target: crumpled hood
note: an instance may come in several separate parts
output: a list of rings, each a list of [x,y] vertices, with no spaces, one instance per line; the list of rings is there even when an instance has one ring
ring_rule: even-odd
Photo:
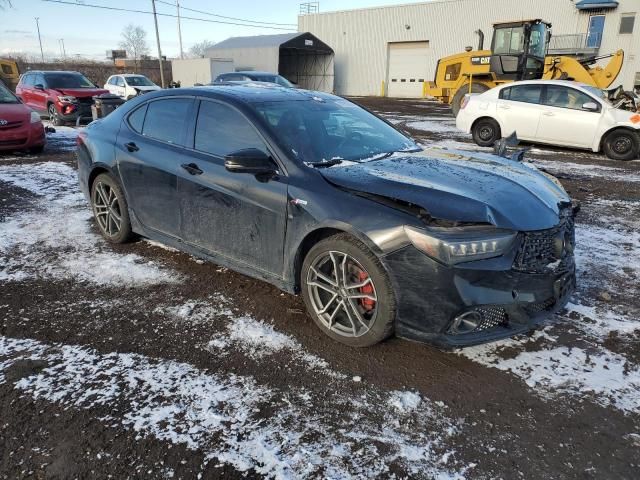
[[[419,153],[397,154],[390,158],[353,165],[340,165],[319,170],[327,180],[339,186],[353,190],[397,199],[420,206],[435,218],[464,222],[489,222],[497,227],[521,231],[541,230],[555,227],[559,222],[559,204],[569,204],[571,200],[563,188],[532,166],[489,154],[432,148]]]
[[[62,95],[71,96],[78,98],[82,98],[91,97],[102,94],[109,93],[109,91],[104,89],[98,88],[83,88],[79,89],[54,89]]]

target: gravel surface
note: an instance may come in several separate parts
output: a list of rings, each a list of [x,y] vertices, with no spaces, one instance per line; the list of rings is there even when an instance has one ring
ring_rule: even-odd
[[[583,206],[577,221],[578,289],[567,308],[530,335],[453,352],[396,339],[368,349],[349,349],[323,336],[305,313],[302,299],[279,292],[276,288],[147,240],[114,247],[101,239],[77,184],[73,151],[77,129],[61,128],[40,156],[0,153],[0,478],[559,478],[639,478],[640,465],[640,162],[615,162],[593,153],[535,146],[527,154],[533,166],[554,174]],[[479,151],[466,134],[458,132],[447,107],[428,101],[357,98],[360,103],[382,115],[427,146]]]

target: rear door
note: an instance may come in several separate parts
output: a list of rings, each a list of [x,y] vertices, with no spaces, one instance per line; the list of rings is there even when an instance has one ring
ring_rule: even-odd
[[[130,206],[138,221],[147,229],[173,237],[180,238],[179,220],[179,210],[180,204],[177,191],[177,176],[182,164],[190,162],[189,153],[185,148],[186,127],[194,102],[192,97],[165,97],[144,104],[126,117],[121,127],[115,147],[117,163]]]
[[[126,85],[123,77],[119,76],[117,78],[116,76],[116,81],[115,94],[123,98],[126,98]]]
[[[32,87],[31,93],[32,99],[32,107],[41,112],[47,111],[48,106],[47,105],[49,96],[47,91],[47,87],[46,76],[40,73],[35,75],[34,85],[42,85],[44,89],[43,90]]]
[[[500,91],[499,98],[497,104],[496,115],[502,127],[502,136],[506,137],[515,131],[519,139],[528,140],[535,140],[537,131],[541,116],[541,111],[542,85],[522,84],[505,88]]]
[[[16,89],[16,93],[22,100],[27,106],[32,106],[32,101],[31,90],[33,87],[33,82],[35,78],[34,74],[27,73],[23,75]]]
[[[585,148],[591,148],[597,130],[602,117],[602,107],[600,103],[585,93],[570,87],[562,85],[546,85],[544,94],[541,120],[538,127],[537,138],[540,142]],[[598,111],[589,111],[582,108],[585,103],[594,103],[600,107]]]
[[[248,119],[239,111],[226,103],[203,99],[200,103],[194,128],[192,156],[189,169],[180,169],[178,184],[180,196],[182,235],[184,241],[254,268],[279,276],[283,275],[283,248],[286,222],[287,192],[287,178],[283,175],[267,179],[244,173],[233,173],[225,170],[224,155],[243,149],[256,148],[268,154],[269,149],[265,141]]]

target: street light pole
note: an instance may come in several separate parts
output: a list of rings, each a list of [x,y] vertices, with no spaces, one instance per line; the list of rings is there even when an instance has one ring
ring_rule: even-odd
[[[160,42],[158,23],[157,18],[155,0],[151,0],[155,26],[156,38],[157,42],[158,58],[160,70],[161,86],[163,88],[165,88],[164,74],[163,69],[162,56]]]
[[[37,27],[39,43],[40,46],[42,63],[44,63],[44,57],[42,44],[39,26],[39,17],[35,17]]]
[[[63,57],[66,61],[66,50],[64,42],[64,38],[60,39],[62,47],[63,53]]]
[[[177,14],[178,34],[179,38],[180,54],[180,58],[184,60],[184,55],[183,48],[181,30],[181,26],[180,9],[179,0],[176,0]]]

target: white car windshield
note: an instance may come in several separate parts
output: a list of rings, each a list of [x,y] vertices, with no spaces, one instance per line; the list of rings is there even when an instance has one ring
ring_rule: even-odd
[[[592,86],[584,85],[581,87],[592,95],[604,101],[609,104],[611,104],[605,91]]]

